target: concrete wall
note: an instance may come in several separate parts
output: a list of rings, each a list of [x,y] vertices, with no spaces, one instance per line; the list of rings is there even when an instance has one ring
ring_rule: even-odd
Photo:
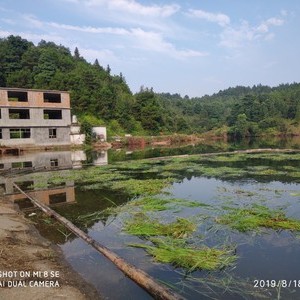
[[[71,124],[71,117],[70,110],[68,109],[61,109],[62,113],[62,119],[44,119],[44,108],[31,108],[29,109],[30,119],[10,119],[9,116],[9,108],[3,107],[1,109],[1,117],[0,121],[1,127],[17,127],[46,126],[70,126]]]
[[[45,146],[70,145],[70,127],[71,123],[70,102],[70,97],[68,92],[40,90],[31,90],[12,88],[0,88],[0,108],[1,112],[0,123],[0,127],[2,130],[2,139],[0,139],[0,145],[5,146]],[[9,129],[16,129],[18,128],[30,128],[31,134],[30,138],[15,139],[11,139]],[[9,109],[14,109],[25,109],[29,110],[29,119],[9,119]],[[45,108],[47,110],[61,110],[61,119],[44,119]],[[27,95],[27,100],[23,101],[9,101],[9,93],[20,93]],[[49,128],[56,128],[57,132],[57,138],[49,138]],[[47,102],[46,98],[50,98],[45,94],[50,94],[51,98],[54,94],[58,97],[52,100],[59,102]]]
[[[0,145],[11,146],[28,145],[45,146],[66,145],[70,145],[70,127],[50,127],[42,128],[38,127],[34,127],[30,129],[31,133],[31,138],[20,138],[10,139],[10,128],[2,128],[2,139],[0,139]],[[49,128],[56,128],[57,138],[49,138]]]
[[[70,108],[70,96],[68,92],[57,91],[35,90],[31,90],[12,88],[0,88],[0,106],[17,107],[35,107],[58,108]],[[8,91],[16,91],[27,92],[28,101],[26,102],[8,101]],[[60,94],[61,96],[61,103],[54,103],[44,102],[44,93],[51,93]]]

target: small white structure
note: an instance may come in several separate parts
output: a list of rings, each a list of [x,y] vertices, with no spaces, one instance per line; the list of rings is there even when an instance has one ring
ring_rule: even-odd
[[[72,122],[70,128],[70,140],[72,145],[82,145],[85,141],[85,134],[81,134],[80,130],[80,126],[78,123],[77,118],[74,114],[72,117]]]
[[[108,152],[106,150],[102,150],[102,151],[96,153],[96,154],[93,160],[93,165],[96,166],[107,165],[108,163]]]
[[[106,141],[107,139],[107,134],[106,127],[94,127],[93,126],[92,131],[95,135],[97,140],[101,141],[102,142]]]
[[[80,134],[80,125],[77,125],[72,123],[71,128],[70,126],[70,130],[71,134]]]
[[[71,158],[74,170],[75,169],[82,168],[82,163],[87,160],[85,152],[81,150],[77,151],[72,151],[71,154]]]
[[[77,118],[77,116],[76,115],[72,115],[72,122],[73,124],[77,124],[78,123]]]
[[[73,145],[80,145],[84,144],[85,140],[85,134],[70,134],[70,138],[72,146]]]

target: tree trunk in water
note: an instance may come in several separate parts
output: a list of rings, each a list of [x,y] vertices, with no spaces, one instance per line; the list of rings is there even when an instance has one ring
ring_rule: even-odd
[[[165,287],[156,282],[150,275],[128,263],[123,259],[113,252],[93,239],[88,235],[77,227],[71,222],[47,206],[41,203],[37,200],[33,198],[29,195],[19,188],[19,186],[14,183],[13,184],[17,190],[18,190],[34,203],[34,204],[49,216],[53,217],[61,223],[67,228],[94,248],[101,253],[116,265],[120,270],[144,289],[156,299],[177,300],[185,298],[177,294],[168,288]]]

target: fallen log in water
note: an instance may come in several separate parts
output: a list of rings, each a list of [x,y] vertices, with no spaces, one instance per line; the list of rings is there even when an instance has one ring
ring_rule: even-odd
[[[71,222],[47,206],[41,203],[26,193],[17,185],[13,183],[14,187],[32,201],[33,204],[35,205],[48,215],[48,216],[53,217],[61,223],[67,228],[94,248],[101,253],[116,265],[120,270],[144,289],[156,299],[176,300],[185,299],[171,290],[163,286],[154,280],[150,275],[128,263],[118,255],[99,243],[77,227]]]

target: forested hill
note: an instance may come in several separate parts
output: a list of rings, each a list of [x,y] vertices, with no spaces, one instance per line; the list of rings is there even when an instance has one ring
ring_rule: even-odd
[[[291,84],[282,84],[276,87],[272,87],[260,85],[255,85],[251,87],[238,86],[224,90],[210,96],[207,95],[200,98],[190,98],[186,95],[183,99],[179,94],[174,94],[164,93],[158,95],[160,99],[168,109],[173,111],[177,115],[181,114],[198,131],[202,132],[227,126],[226,130],[232,135],[237,137],[266,134],[300,134],[299,128],[300,120],[300,83],[293,83]]]
[[[199,98],[182,97],[178,94],[172,95],[168,93],[156,94],[152,89],[142,88],[137,94],[132,94],[122,73],[113,76],[110,66],[104,66],[96,59],[94,63],[87,62],[80,54],[80,49],[75,49],[73,53],[66,47],[50,42],[42,41],[36,46],[32,43],[18,36],[10,36],[0,40],[0,87],[13,87],[64,90],[70,91],[72,111],[79,116],[82,123],[89,125],[96,125],[105,124],[108,128],[110,134],[132,133],[137,134],[150,134],[195,133],[220,128],[229,129],[229,133],[235,136],[256,135],[263,132],[276,133],[289,133],[291,126],[297,128],[300,117],[300,83],[281,85],[274,88],[259,85],[252,87],[240,87],[230,88],[210,96],[206,96]]]
[[[92,64],[87,62],[80,54],[80,49],[76,48],[73,53],[66,47],[50,42],[42,41],[36,46],[32,43],[18,36],[10,36],[0,40],[0,87],[16,87],[40,89],[69,90],[71,94],[71,104],[73,113],[77,114],[80,119],[93,125],[104,124],[109,127],[111,134],[126,132],[143,134],[156,133],[165,128],[164,119],[167,115],[160,106],[153,92],[147,89],[136,95],[132,94],[122,74],[112,76],[110,65],[103,67],[97,59]]]

